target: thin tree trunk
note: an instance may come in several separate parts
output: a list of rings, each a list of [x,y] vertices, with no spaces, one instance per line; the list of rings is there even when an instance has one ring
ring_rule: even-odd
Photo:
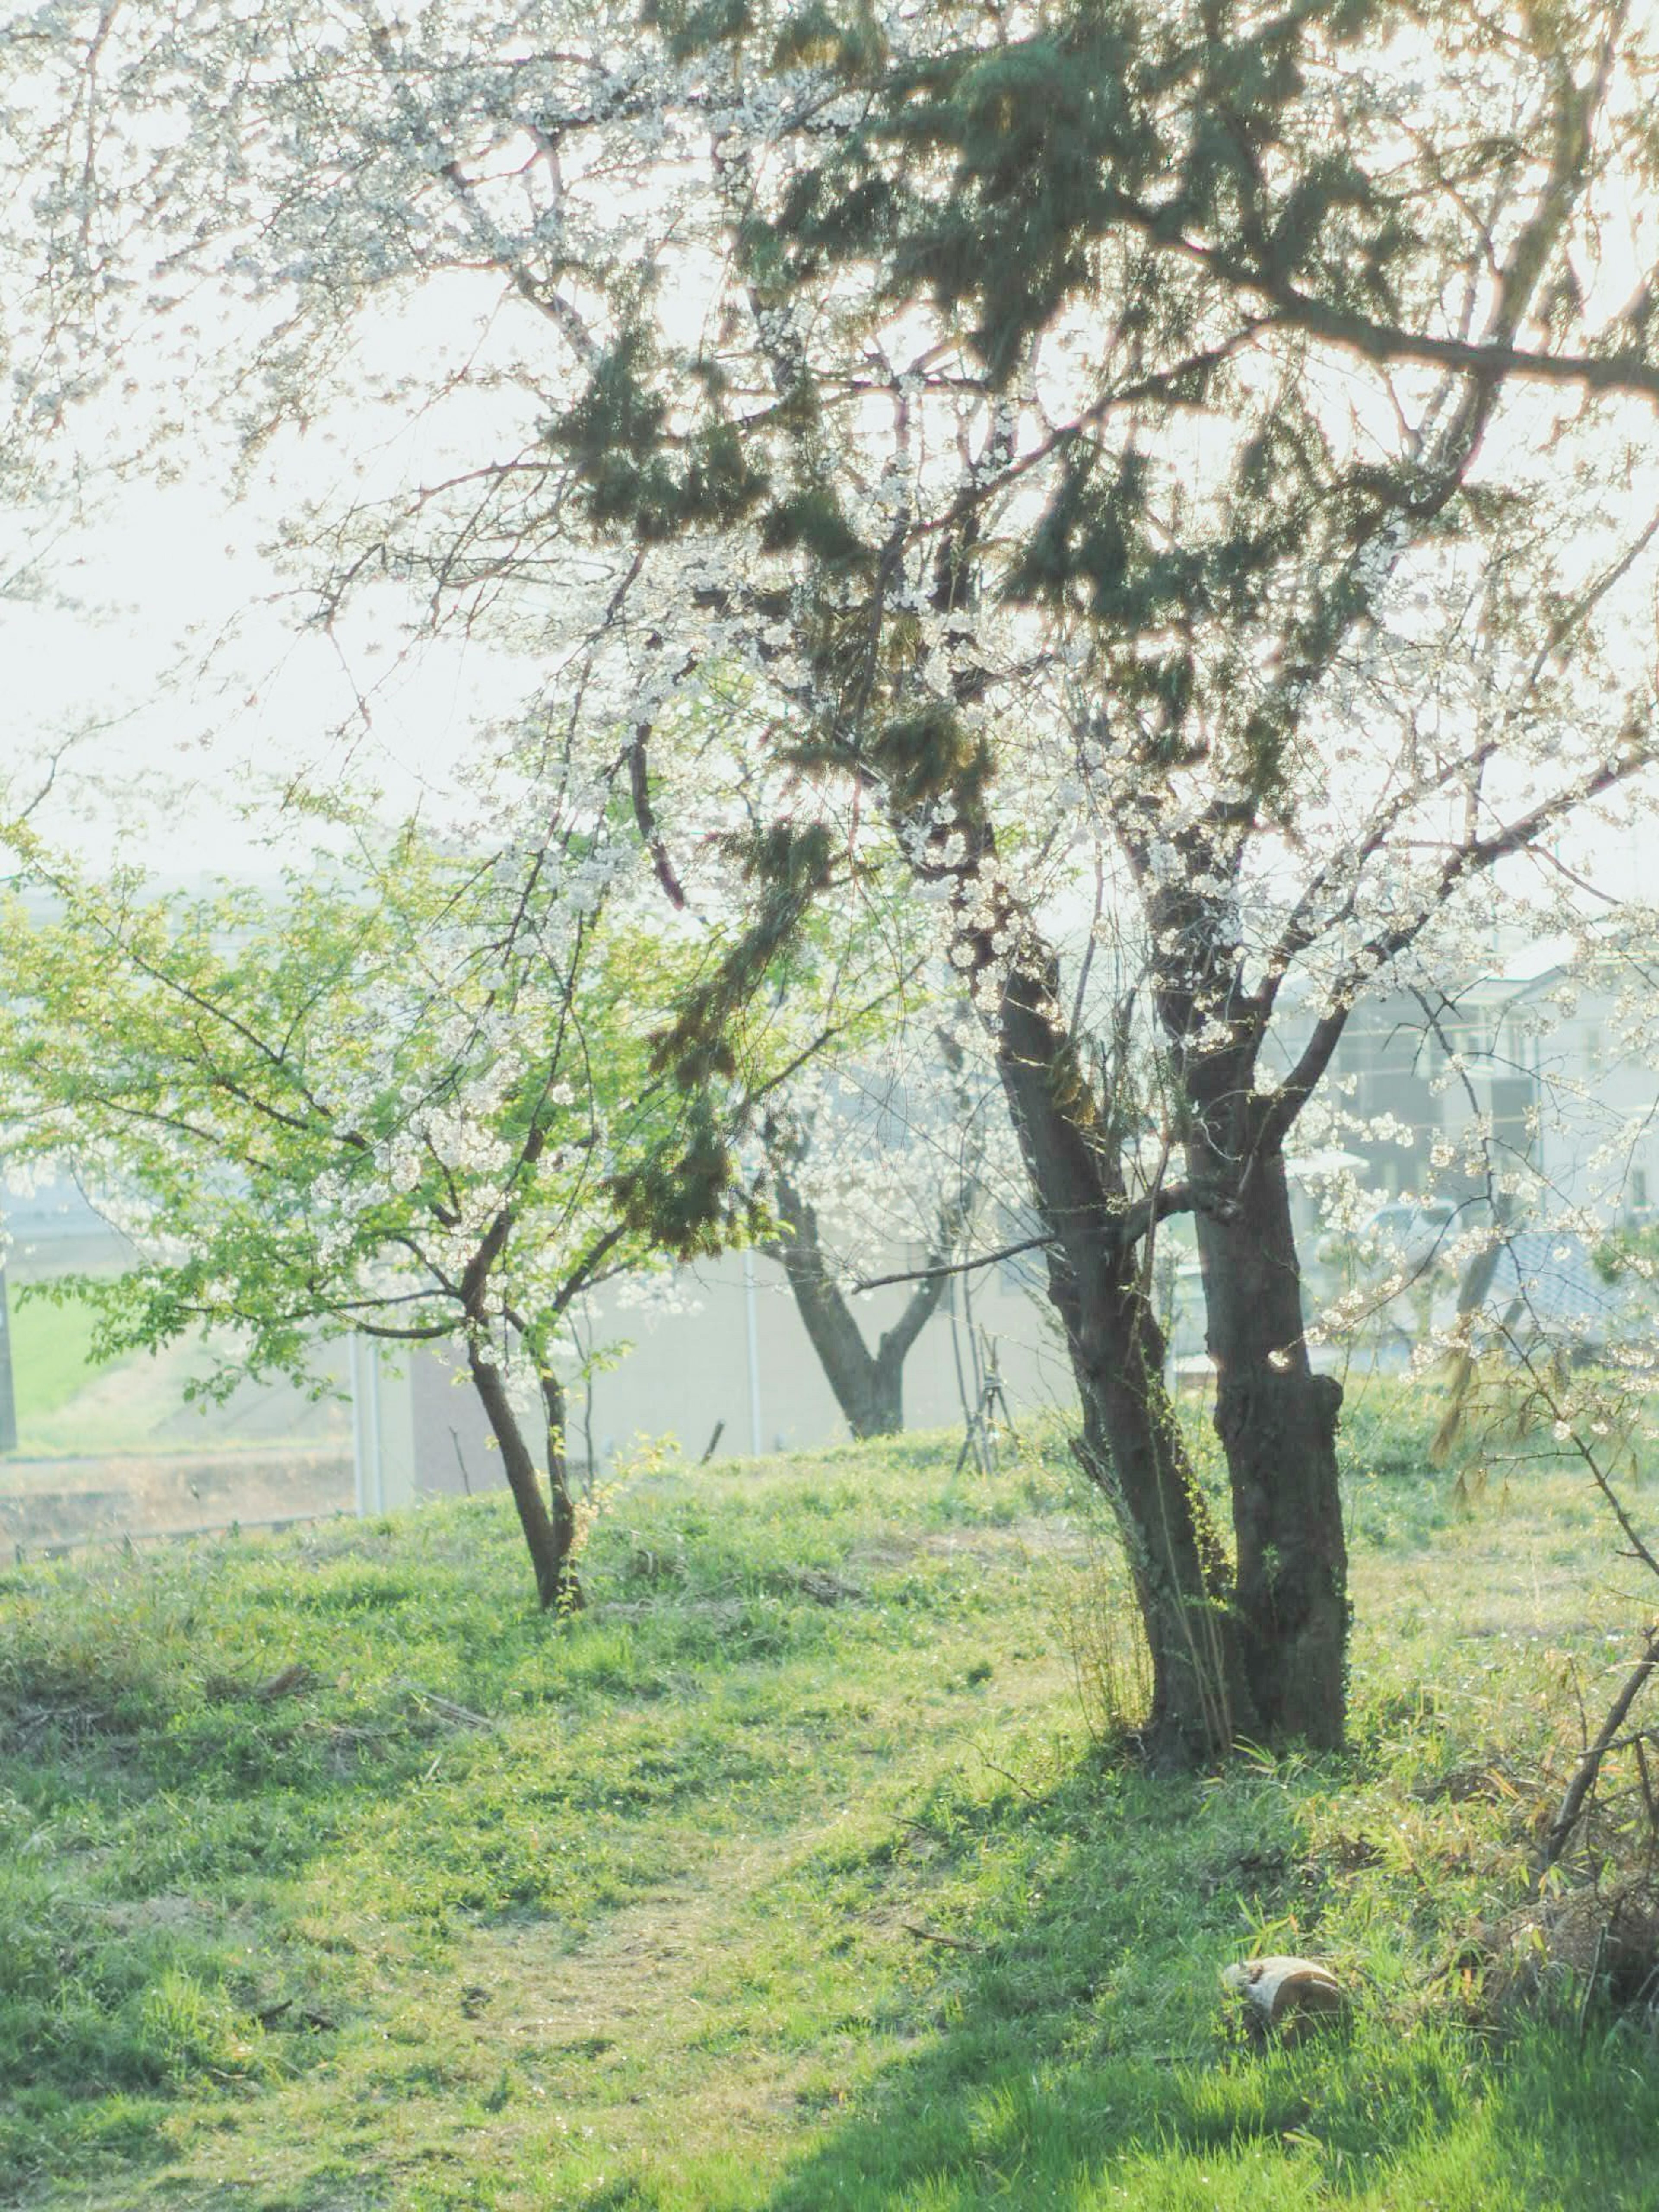
[[[1512,1194],[1498,1193],[1492,1200],[1492,1237],[1471,1259],[1461,1277],[1456,1304],[1455,1348],[1452,1355],[1444,1410],[1430,1447],[1431,1464],[1443,1467],[1459,1431],[1475,1367],[1472,1338],[1474,1318],[1483,1304],[1494,1280],[1504,1245],[1503,1232],[1508,1229],[1516,1207]]]
[[[535,1461],[511,1404],[505,1380],[499,1368],[473,1343],[468,1351],[470,1373],[501,1455],[502,1464],[535,1572],[538,1598],[544,1609],[565,1608],[580,1602],[580,1593],[568,1561],[574,1531],[574,1512],[563,1480],[562,1426],[558,1461],[552,1469],[550,1496],[544,1494]]]
[[[1349,1603],[1335,1439],[1342,1390],[1335,1377],[1313,1371],[1308,1354],[1298,1267],[1283,1153],[1219,1146],[1202,1128],[1188,1149],[1193,1187],[1227,1194],[1226,1206],[1200,1206],[1194,1217],[1207,1316],[1208,1347],[1218,1373],[1214,1421],[1230,1474],[1236,1544],[1237,1601],[1251,1696],[1266,1743],[1300,1740],[1318,1749],[1340,1747],[1344,1735]]]
[[[540,1381],[546,1421],[548,1470],[550,1520],[562,1566],[562,1583],[558,1602],[567,1610],[579,1609],[583,1602],[580,1583],[571,1561],[578,1523],[575,1500],[570,1486],[567,1445],[567,1401],[562,1383],[550,1369],[542,1372]]]

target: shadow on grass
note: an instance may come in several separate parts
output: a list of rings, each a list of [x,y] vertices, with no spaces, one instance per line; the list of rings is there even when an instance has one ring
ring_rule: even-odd
[[[1218,1789],[1079,1775],[1041,1806],[1002,1804],[1007,1856],[993,1915],[957,1938],[981,1948],[949,1951],[924,2021],[907,2023],[913,2049],[888,2063],[858,2104],[761,2200],[767,2211],[957,2212],[989,2205],[1162,2208],[1164,2212],[1277,2212],[1324,2204],[1444,2212],[1538,2212],[1659,2207],[1659,2048],[1604,2019],[1584,2036],[1540,2022],[1495,2045],[1448,2016],[1386,1999],[1363,1960],[1349,1968],[1358,1999],[1346,2024],[1302,2047],[1256,2051],[1224,2021],[1217,1970],[1250,1948],[1248,1923],[1289,1904],[1317,1917],[1319,1875],[1295,1863],[1295,1804],[1243,1781]],[[725,2191],[656,2194],[642,2178],[629,2202],[642,2207],[725,2203]],[[1368,1932],[1374,1955],[1393,1940],[1380,1926]]]
[[[493,1505],[432,1511],[397,1529],[375,1524],[0,1576],[0,2192],[122,2161],[137,2169],[171,2154],[185,2115],[280,2087],[325,2060],[391,2080],[375,2023],[392,1987],[424,1989],[460,1934],[497,1923],[546,1922],[555,1948],[697,1860],[715,1834],[789,1815],[800,1730],[791,1663],[811,1664],[836,1638],[871,1639],[863,1610],[824,1605],[801,1587],[815,1555],[792,1542],[787,1574],[747,1526],[702,1534],[695,1500],[641,1553],[619,1527],[594,1546],[604,1603],[568,1625],[533,1612],[514,1530]],[[924,1587],[892,1628],[918,1639],[933,1617]],[[640,1561],[672,1560],[665,1588]]]

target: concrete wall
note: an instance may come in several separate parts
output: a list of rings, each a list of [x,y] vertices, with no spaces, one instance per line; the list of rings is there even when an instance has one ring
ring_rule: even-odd
[[[752,1310],[761,1454],[844,1442],[849,1433],[803,1328],[780,1264],[754,1255],[752,1301],[741,1254],[678,1272],[667,1293],[678,1311],[656,1300],[641,1307],[619,1304],[614,1291],[598,1304],[598,1341],[632,1340],[615,1370],[594,1376],[590,1422],[580,1384],[571,1393],[567,1448],[573,1462],[586,1461],[588,1427],[599,1468],[611,1468],[651,1443],[671,1438],[684,1462],[699,1461],[720,1424],[716,1459],[750,1456],[757,1450],[750,1346]],[[502,1480],[482,1411],[459,1364],[425,1353],[398,1362],[383,1355],[371,1388],[365,1346],[358,1389],[360,1441],[369,1458],[363,1486],[367,1510],[388,1509],[415,1496],[481,1491]],[[970,1299],[974,1327],[992,1340],[1007,1397],[1017,1413],[1072,1402],[1067,1364],[1046,1319],[1046,1299],[1011,1267],[980,1270],[968,1294],[954,1285],[954,1314],[941,1307],[914,1346],[905,1369],[905,1415],[909,1428],[963,1425],[957,1353],[972,1394],[966,1308]],[[870,1344],[902,1309],[908,1291],[896,1288],[870,1294],[854,1305]],[[380,1446],[377,1478],[366,1405],[377,1402]]]

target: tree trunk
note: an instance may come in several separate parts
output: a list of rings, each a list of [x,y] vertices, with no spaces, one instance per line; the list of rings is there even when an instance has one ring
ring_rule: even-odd
[[[1214,1422],[1229,1470],[1236,1542],[1236,1596],[1250,1692],[1265,1742],[1301,1740],[1315,1748],[1338,1748],[1344,1738],[1349,1604],[1335,1440],[1342,1389],[1334,1377],[1313,1371],[1308,1355],[1297,1260],[1282,1152],[1219,1143],[1201,1127],[1188,1151],[1194,1188],[1227,1193],[1226,1205],[1199,1207],[1194,1218],[1206,1309],[1208,1348],[1218,1374]],[[1234,1115],[1243,1138],[1246,1116]]]
[[[550,1454],[550,1496],[544,1496],[535,1462],[509,1399],[505,1380],[499,1368],[472,1344],[468,1352],[471,1376],[501,1455],[503,1468],[533,1565],[539,1600],[544,1609],[568,1609],[580,1603],[580,1590],[568,1561],[575,1526],[574,1510],[563,1479],[562,1421],[556,1457]],[[544,1378],[544,1395],[551,1378]]]
[[[567,1447],[566,1396],[562,1382],[550,1369],[543,1371],[540,1379],[546,1423],[550,1521],[563,1573],[557,1602],[566,1610],[580,1609],[583,1602],[581,1589],[571,1560],[577,1528],[575,1501],[570,1488]]]
[[[872,1355],[823,1255],[816,1212],[774,1157],[779,1214],[788,1233],[772,1248],[784,1267],[802,1322],[853,1437],[862,1439],[898,1433],[903,1429],[902,1372],[908,1353],[943,1297],[946,1279],[938,1276],[918,1283],[900,1319],[882,1336]]]
[[[1512,1194],[1498,1193],[1492,1201],[1493,1237],[1469,1261],[1462,1276],[1457,1296],[1455,1332],[1444,1410],[1430,1447],[1430,1463],[1438,1468],[1445,1464],[1462,1425],[1464,1409],[1476,1370],[1472,1341],[1474,1322],[1490,1291],[1504,1245],[1503,1232],[1508,1229],[1516,1209]]]
[[[1023,963],[1006,979],[999,1011],[999,1066],[1034,1193],[1054,1240],[1048,1255],[1049,1292],[1064,1328],[1083,1410],[1078,1457],[1111,1504],[1121,1536],[1151,1654],[1154,1695],[1145,1732],[1149,1759],[1161,1767],[1192,1765],[1224,1754],[1237,1735],[1254,1736],[1258,1726],[1232,1605],[1229,1564],[1197,1483],[1164,1378],[1164,1342],[1120,1218],[1127,1205],[1110,1136],[1093,1126],[1093,1105],[1069,1060],[1072,1047],[1054,1019],[1050,981]]]
[[[970,778],[955,793],[955,821],[930,822],[908,849],[921,878],[950,883],[955,925],[951,961],[995,1043],[998,1070],[1033,1194],[1051,1240],[1047,1249],[1050,1297],[1064,1329],[1083,1411],[1077,1455],[1110,1502],[1121,1534],[1150,1652],[1154,1688],[1144,1738],[1152,1764],[1173,1768],[1212,1760],[1259,1730],[1232,1603],[1230,1568],[1196,1480],[1164,1377],[1164,1344],[1139,1268],[1122,1163],[1124,1128],[1107,1082],[1098,1098],[1084,1072],[1059,999],[1059,960],[1000,884],[994,833]]]
[[[1176,1413],[1163,1382],[1164,1343],[1149,1302],[1133,1282],[1097,1285],[1089,1303],[1110,1310],[1111,1327],[1068,1336],[1084,1417],[1078,1459],[1114,1509],[1152,1663],[1152,1703],[1142,1732],[1149,1759],[1156,1768],[1181,1769],[1222,1757],[1239,1735],[1254,1735],[1255,1723],[1232,1607],[1226,1558],[1193,1474]],[[1061,1291],[1055,1300],[1063,1315],[1071,1302]]]

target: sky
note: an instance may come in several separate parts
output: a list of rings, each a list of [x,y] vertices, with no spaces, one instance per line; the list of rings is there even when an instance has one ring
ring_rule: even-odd
[[[10,710],[13,772],[26,793],[39,781],[31,763],[74,738],[40,826],[100,867],[119,858],[175,882],[220,872],[259,879],[278,872],[277,843],[301,853],[319,833],[280,811],[276,794],[300,775],[379,799],[387,814],[441,811],[453,801],[453,772],[479,718],[507,712],[527,681],[524,665],[485,643],[451,638],[409,649],[386,605],[364,605],[333,635],[295,627],[301,606],[259,545],[272,514],[226,504],[209,483],[185,479],[166,488],[125,487],[94,524],[64,535],[52,550],[52,589],[31,599],[0,597],[0,686]],[[1559,842],[1560,856],[1607,899],[1652,894],[1645,841],[1635,830],[1608,835],[1581,826]],[[1554,890],[1548,868],[1529,860],[1516,872]]]
[[[444,804],[477,721],[507,709],[523,686],[526,670],[485,644],[445,641],[406,660],[387,605],[367,603],[337,635],[295,629],[295,607],[259,547],[273,535],[283,501],[337,487],[343,437],[352,466],[370,470],[366,488],[422,480],[420,410],[401,424],[367,408],[332,411],[327,429],[274,445],[266,482],[234,506],[212,488],[223,457],[181,453],[175,482],[112,488],[97,515],[53,548],[52,584],[72,604],[0,599],[0,694],[8,701],[14,757],[77,736],[43,825],[101,862],[120,852],[166,875],[192,875],[206,867],[261,874],[271,866],[270,813],[249,809],[289,776],[308,774],[382,796],[389,812]],[[496,287],[466,294],[484,280],[454,275],[386,319],[372,371],[416,357],[431,382],[443,361],[469,360],[490,329]],[[1632,840],[1579,837],[1568,840],[1564,856],[1617,896],[1640,884],[1640,859]],[[1613,224],[1599,281],[1611,301],[1628,295],[1632,271]],[[101,434],[113,442],[128,427],[118,417],[103,421]]]
[[[476,715],[505,710],[523,676],[499,654],[459,641],[426,647],[405,663],[383,617],[356,620],[338,636],[295,629],[296,610],[275,568],[258,551],[257,519],[224,507],[207,485],[185,483],[163,489],[132,486],[94,526],[62,538],[52,552],[52,588],[30,599],[0,597],[0,678],[13,734],[10,762],[24,791],[36,786],[28,764],[73,738],[41,824],[102,865],[119,855],[169,877],[208,869],[259,874],[271,867],[270,794],[292,775],[307,774],[383,793],[388,810],[401,812],[445,791]]]

